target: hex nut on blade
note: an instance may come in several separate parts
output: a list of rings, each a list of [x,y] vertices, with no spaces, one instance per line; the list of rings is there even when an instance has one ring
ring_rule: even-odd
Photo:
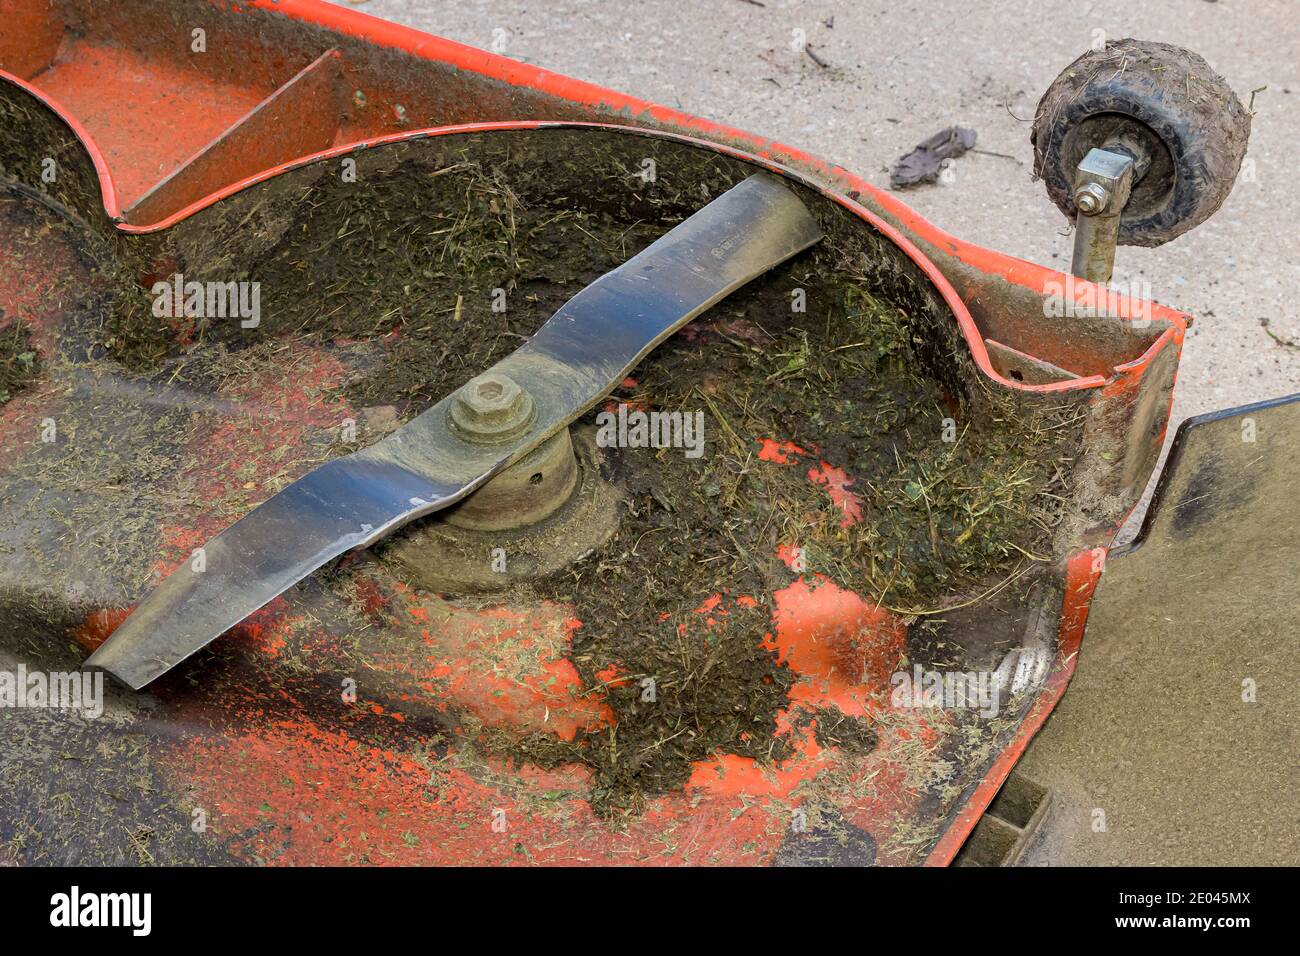
[[[534,405],[531,396],[505,374],[487,372],[471,380],[457,392],[449,410],[449,418],[454,431],[467,440],[480,443],[493,443],[509,440],[526,431],[533,421]]]

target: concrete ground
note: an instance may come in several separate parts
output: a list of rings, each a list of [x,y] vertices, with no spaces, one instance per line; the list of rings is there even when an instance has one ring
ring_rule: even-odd
[[[1291,179],[1290,151],[1300,131],[1300,37],[1293,0],[1093,0],[731,0],[685,3],[675,0],[461,0],[455,4],[413,0],[347,0],[367,13],[485,48],[496,46],[512,57],[781,140],[832,160],[885,187],[892,161],[944,125],[959,124],[977,129],[979,150],[957,161],[952,182],[909,190],[904,201],[941,227],[960,237],[1025,259],[1066,268],[1072,245],[1067,222],[1031,175],[1030,124],[1038,98],[1062,68],[1100,38],[1133,37],[1177,43],[1198,52],[1227,77],[1245,103],[1255,90],[1255,117],[1245,173],[1220,213],[1192,232],[1159,249],[1122,248],[1117,259],[1116,280],[1147,283],[1152,297],[1198,318],[1185,349],[1174,412],[1176,418],[1300,391],[1300,258],[1288,253],[1300,213],[1300,189]],[[791,46],[798,29],[823,65]],[[1294,349],[1275,341],[1261,321],[1277,336],[1297,341]]]

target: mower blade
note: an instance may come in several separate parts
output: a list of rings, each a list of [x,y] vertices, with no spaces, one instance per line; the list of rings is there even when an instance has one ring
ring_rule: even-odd
[[[335,557],[370,544],[412,520],[449,507],[586,412],[618,385],[643,357],[674,332],[734,290],[820,240],[818,224],[796,196],[775,177],[761,172],[740,183],[620,266],[582,290],[549,319],[527,343],[489,370],[508,375],[533,397],[536,417],[530,431],[512,442],[488,446],[467,442],[448,429],[447,415],[454,396],[448,396],[387,438],[361,451],[327,462],[260,505],[207,543],[199,555],[163,581],[86,662],[139,690]]]

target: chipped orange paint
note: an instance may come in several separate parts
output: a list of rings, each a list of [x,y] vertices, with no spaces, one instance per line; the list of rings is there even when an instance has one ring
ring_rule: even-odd
[[[769,438],[763,438],[758,440],[760,446],[758,454],[758,460],[782,464],[787,464],[795,457],[807,454],[805,450],[792,442],[778,442]]]
[[[639,818],[611,823],[597,819],[583,797],[590,775],[585,771],[543,771],[496,761],[474,770],[458,767],[454,751],[431,766],[300,716],[260,725],[228,737],[195,738],[166,761],[169,772],[179,779],[195,781],[194,802],[208,810],[208,826],[235,856],[273,865],[346,864],[409,865],[629,863],[674,864],[690,863],[753,864],[771,859],[787,827],[782,819],[756,805],[736,811],[733,800],[678,793],[654,800]]]
[[[815,484],[825,486],[832,501],[843,513],[840,523],[841,528],[849,527],[861,522],[863,515],[863,499],[849,488],[855,482],[845,471],[822,461],[819,466],[808,469],[808,478]]]
[[[807,476],[812,483],[825,487],[831,500],[843,513],[840,523],[841,528],[853,526],[862,520],[864,503],[861,497],[849,489],[854,481],[846,471],[818,458],[818,463],[808,469]],[[769,438],[760,438],[759,443],[758,459],[763,461],[781,464],[796,463],[800,458],[816,453],[815,449],[811,452],[790,441],[778,442]]]
[[[732,597],[728,591],[709,596],[693,610],[694,614],[704,617],[704,622],[707,628],[711,629],[717,626],[720,620],[729,616],[731,606],[746,608],[755,608],[759,602],[752,596],[743,594]],[[687,622],[680,622],[677,629],[679,634],[687,633],[689,626]],[[660,619],[666,619],[667,615],[663,614]]]
[[[72,632],[73,639],[88,652],[92,652],[102,644],[131,613],[130,609],[100,609],[89,614],[81,625]]]
[[[547,602],[521,611],[505,607],[474,608],[432,596],[407,593],[403,595],[408,617],[419,625],[423,645],[418,658],[403,646],[389,648],[368,663],[378,670],[403,671],[428,695],[454,703],[492,727],[507,727],[524,732],[548,732],[570,742],[581,732],[596,730],[614,719],[601,691],[586,688],[569,656],[574,631],[581,625],[572,618],[571,608]]]
[[[596,672],[596,676],[605,687],[621,688],[631,685],[631,679],[627,676],[627,670],[623,662],[615,662]]]
[[[820,707],[834,706],[848,716],[868,716],[888,697],[889,679],[905,653],[906,627],[895,615],[822,577],[814,576],[811,583],[803,578],[774,593],[776,629],[773,644],[779,659],[802,677],[790,690],[790,700]]]

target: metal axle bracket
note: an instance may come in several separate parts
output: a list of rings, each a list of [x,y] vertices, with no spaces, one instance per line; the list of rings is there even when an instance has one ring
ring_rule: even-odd
[[[1135,176],[1135,159],[1126,152],[1094,148],[1081,161],[1075,175],[1074,198],[1077,211],[1074,251],[1071,271],[1077,276],[1098,283],[1108,283],[1112,276],[1121,215],[1129,199]]]

